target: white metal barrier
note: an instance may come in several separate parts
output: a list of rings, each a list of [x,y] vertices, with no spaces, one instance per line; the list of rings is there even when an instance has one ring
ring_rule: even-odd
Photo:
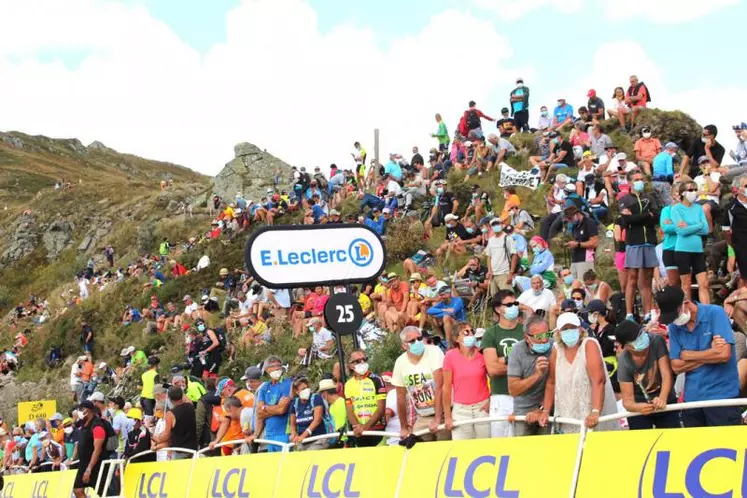
[[[580,474],[584,447],[588,433],[594,430],[586,428],[585,421],[581,420],[559,417],[550,417],[548,424],[565,424],[578,426],[580,438],[574,465],[574,470],[569,497],[574,498]],[[658,410],[652,413],[681,411],[690,409],[741,406],[747,406],[747,398],[734,398],[736,399],[691,402],[672,404],[667,405],[663,410]],[[220,442],[211,448],[205,448],[197,451],[180,448],[167,448],[157,451],[167,451],[187,453],[192,455],[192,469],[185,496],[189,496],[192,472],[197,461],[206,457],[205,453],[225,446],[243,444],[245,439]],[[454,427],[497,422],[525,422],[526,416],[513,416],[487,417],[454,422]],[[275,489],[277,489],[285,456],[296,444],[262,439],[256,439],[254,443],[278,446],[282,448]],[[621,412],[613,414],[599,417],[599,423],[644,415],[639,412]],[[326,439],[334,439],[340,437],[340,433],[336,432],[307,438],[304,442],[309,443]],[[364,431],[362,436],[400,437],[399,433],[380,431]],[[396,495],[398,498],[403,478],[408,451],[406,450],[404,456],[398,481]],[[105,460],[102,465],[111,461],[110,470],[126,463],[123,459]],[[152,450],[148,450],[132,456],[126,461],[133,461],[140,457],[157,452]],[[429,433],[430,429],[424,429],[413,434],[418,437]],[[124,472],[120,466],[120,477],[123,491],[124,485],[123,478]],[[107,473],[106,490],[112,476],[111,470]],[[445,430],[445,424],[438,425],[437,431]],[[356,436],[352,431],[346,431],[345,436]],[[10,469],[19,468],[28,469],[22,466],[17,466]]]

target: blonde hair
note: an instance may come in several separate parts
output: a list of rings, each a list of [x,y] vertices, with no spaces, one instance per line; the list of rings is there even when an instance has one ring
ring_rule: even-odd
[[[555,344],[564,349],[568,348],[567,347],[561,338],[561,330],[557,329],[553,331],[553,337]],[[584,328],[579,326],[578,328],[580,332],[579,336],[579,340],[577,344],[579,347],[583,340],[589,336],[588,331]]]

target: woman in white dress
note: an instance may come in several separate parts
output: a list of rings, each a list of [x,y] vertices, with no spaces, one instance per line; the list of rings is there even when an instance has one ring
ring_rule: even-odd
[[[613,390],[606,369],[599,344],[581,328],[578,316],[573,313],[563,313],[558,318],[553,349],[550,359],[549,375],[546,384],[544,402],[539,422],[543,426],[547,425],[551,409],[555,406],[555,416],[583,420],[587,428],[597,430],[618,430],[621,424],[616,420],[599,424],[599,417],[616,413],[617,409]],[[580,432],[580,427],[567,424],[559,424],[558,431],[564,433]]]

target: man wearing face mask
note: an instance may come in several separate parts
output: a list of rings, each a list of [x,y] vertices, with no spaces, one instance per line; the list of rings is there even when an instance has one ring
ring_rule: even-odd
[[[594,339],[599,343],[602,354],[605,364],[614,392],[619,393],[620,389],[617,378],[618,359],[615,349],[615,323],[611,322],[610,312],[603,302],[597,298],[589,302],[587,306],[589,329],[589,336]],[[625,323],[634,323],[628,321]]]
[[[490,294],[495,295],[499,290],[509,288],[512,280],[516,273],[519,262],[519,257],[514,239],[503,232],[503,225],[499,219],[493,219],[490,223],[490,230],[492,234],[486,245],[483,255],[488,258],[488,271],[487,278],[490,282]]]
[[[508,377],[508,389],[514,401],[514,415],[525,415],[528,420],[524,423],[518,421],[515,425],[515,436],[521,436],[549,434],[549,427],[540,427],[537,422],[541,413],[552,345],[552,336],[547,321],[541,317],[536,315],[528,318],[523,326],[524,335],[523,340],[517,343],[512,350],[509,360],[507,373]]]
[[[529,132],[529,114],[528,110],[529,106],[529,100],[530,92],[528,87],[524,86],[523,78],[517,78],[515,89],[511,91],[510,96],[511,114],[514,118],[517,130],[524,132]]]
[[[731,180],[737,176],[742,174],[747,173],[747,123],[743,122],[741,124],[733,126],[733,129],[736,135],[737,141],[737,145],[736,150],[730,150],[729,155],[732,160],[737,164],[734,165],[729,165],[726,171],[722,171],[727,180]]]
[[[572,125],[574,117],[574,110],[572,106],[566,102],[566,98],[559,98],[553,113],[553,118],[551,127],[555,130],[560,129],[567,125]]]
[[[78,445],[80,437],[80,430],[76,427],[72,418],[67,418],[63,420],[62,424],[64,436],[65,453],[68,463],[78,459]]]
[[[672,204],[671,190],[674,179],[674,162],[679,149],[678,145],[672,142],[666,142],[664,149],[655,156],[652,162],[653,173],[652,184],[653,189],[661,196],[662,204],[667,205]]]
[[[685,299],[684,293],[680,287],[667,286],[655,296],[661,312],[660,323],[668,325],[670,356],[673,373],[685,375],[684,402],[738,398],[739,394],[739,377],[736,360],[734,335],[728,316],[722,307],[705,304],[698,304]],[[742,421],[740,407],[714,407],[687,410],[683,412],[684,426],[689,427],[740,425]]]
[[[677,402],[673,387],[674,378],[665,340],[661,335],[650,333],[639,325],[629,321],[623,321],[614,331],[616,339],[623,349],[619,357],[618,377],[623,407],[630,412],[638,412],[644,415],[628,418],[629,430],[673,428],[682,427],[680,412],[661,412],[666,406]]]
[[[401,425],[400,438],[404,439],[421,429],[429,429],[431,433],[420,437],[424,440],[449,440],[448,431],[439,431],[438,427],[443,421],[443,368],[444,354],[438,346],[426,345],[419,327],[407,326],[400,333],[402,348],[405,352],[396,360],[392,376],[392,384],[397,390],[397,414]],[[407,415],[407,397],[413,401],[417,415],[416,421],[413,425]]]
[[[265,360],[264,369],[270,380],[264,384],[256,396],[256,425],[254,435],[261,434],[265,430],[264,439],[285,443],[289,443],[289,436],[287,431],[288,421],[288,413],[291,401],[292,383],[291,379],[284,379],[282,361],[278,356],[272,355]],[[267,452],[281,452],[282,448],[276,445],[267,445]]]
[[[589,270],[594,270],[595,252],[599,242],[598,234],[597,223],[587,216],[576,207],[572,206],[564,210],[564,215],[567,221],[571,224],[570,229],[573,239],[566,244],[571,253],[571,273],[576,280],[581,280],[584,274]]]
[[[695,178],[699,173],[699,166],[697,162],[700,157],[706,156],[711,161],[711,165],[715,168],[719,168],[725,154],[725,149],[716,139],[718,128],[714,125],[710,124],[703,127],[701,140],[697,140],[693,142],[688,150],[687,154],[683,159],[679,172],[680,177],[686,174],[691,178]]]
[[[635,142],[634,148],[635,158],[638,164],[647,175],[651,175],[651,165],[655,156],[663,149],[661,143],[658,138],[653,138],[651,129],[648,127],[643,127],[641,130],[641,138]]]
[[[73,492],[76,498],[86,498],[85,488],[95,486],[102,464],[107,436],[105,427],[100,419],[96,414],[96,409],[91,401],[86,400],[79,405],[82,421],[81,434],[79,446],[79,462]],[[95,489],[98,495],[103,495],[103,489]]]
[[[548,108],[545,106],[541,106],[540,111],[540,116],[538,121],[537,130],[543,130],[550,129],[552,123],[552,119],[549,115]]]
[[[633,313],[636,291],[640,290],[645,319],[649,319],[653,301],[652,288],[653,269],[659,265],[655,250],[657,243],[656,225],[659,219],[659,209],[649,196],[643,192],[645,186],[642,173],[636,171],[629,174],[628,179],[633,188],[630,193],[621,198],[619,206],[626,229],[626,244],[625,267],[628,273],[628,280],[625,292],[627,319],[634,319]]]
[[[721,224],[724,237],[735,252],[736,264],[741,276],[741,281],[743,285],[747,276],[747,175],[741,175],[732,181],[732,190],[736,194],[731,200],[724,210],[724,216]]]
[[[508,391],[507,374],[508,359],[513,347],[523,339],[523,331],[519,321],[520,311],[518,302],[514,293],[509,290],[502,290],[495,295],[492,302],[495,324],[486,330],[481,345],[490,379],[491,395],[490,416],[507,416],[513,413],[513,400]],[[491,427],[491,437],[509,437],[513,435],[513,425],[507,422],[492,422]]]
[[[385,422],[385,404],[387,392],[383,381],[379,376],[369,371],[368,359],[363,351],[357,350],[350,353],[348,366],[353,375],[345,384],[344,391],[347,417],[347,421],[354,431],[356,439],[356,446],[360,447],[377,446],[382,438],[378,436],[361,436],[364,431],[384,430]]]
[[[522,309],[527,315],[538,314],[541,316],[548,316],[550,308],[555,302],[555,297],[552,291],[545,287],[542,275],[537,274],[532,276],[530,281],[531,288],[526,290],[517,299],[520,304]]]

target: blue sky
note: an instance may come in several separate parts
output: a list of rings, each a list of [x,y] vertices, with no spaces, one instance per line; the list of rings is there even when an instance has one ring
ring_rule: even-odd
[[[235,142],[250,141],[294,164],[348,163],[351,142],[359,140],[370,148],[373,127],[382,129],[382,153],[430,147],[434,112],[441,112],[452,131],[468,100],[474,99],[485,112],[497,117],[517,76],[523,76],[531,90],[530,123],[536,120],[540,103],[550,106],[562,95],[577,108],[591,86],[607,101],[615,86],[626,86],[629,74],[637,74],[650,88],[654,107],[687,111],[702,123],[717,123],[724,146],[730,147],[730,125],[747,119],[742,103],[747,92],[747,70],[742,53],[741,24],[747,16],[747,0],[651,0],[633,8],[628,0],[65,0],[5,0],[0,26],[0,91],[15,95],[0,114],[0,129],[101,141],[117,149],[152,158],[173,161],[214,175],[229,158]]]

